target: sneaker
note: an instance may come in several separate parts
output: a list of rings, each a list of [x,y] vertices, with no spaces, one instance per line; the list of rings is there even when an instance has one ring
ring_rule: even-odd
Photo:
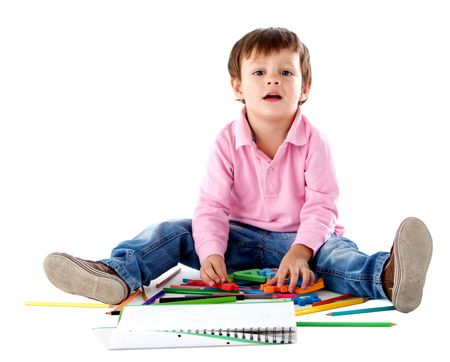
[[[400,225],[397,231],[391,250],[391,254],[385,265],[382,278],[383,280],[383,287],[388,297],[392,302],[397,310],[404,313],[410,312],[417,308],[421,302],[423,289],[426,277],[427,270],[431,260],[432,252],[432,238],[425,224],[418,218],[411,217],[404,220]]]
[[[68,293],[84,296],[93,299],[109,304],[115,305],[126,299],[130,291],[128,286],[122,278],[120,278],[114,270],[102,263],[80,259],[64,253],[51,253],[45,259],[43,264],[45,273],[50,281],[58,288]]]

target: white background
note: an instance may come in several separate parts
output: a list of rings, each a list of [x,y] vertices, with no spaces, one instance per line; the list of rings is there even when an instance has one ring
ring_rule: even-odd
[[[427,358],[428,354],[445,348],[439,326],[449,322],[445,299],[449,297],[445,267],[450,252],[447,228],[449,197],[448,155],[449,87],[448,13],[442,1],[198,1],[89,1],[2,1],[0,7],[0,218],[3,338],[1,355],[10,347],[17,356],[30,353],[48,360],[121,360],[129,358],[178,358],[197,360],[200,352],[209,359],[215,356],[268,359],[279,357],[379,360],[382,356]],[[311,51],[313,87],[303,111],[330,141],[341,187],[340,220],[350,237],[367,253],[389,249],[398,224],[407,216],[418,216],[428,224],[434,239],[434,254],[421,307],[410,315],[389,314],[384,318],[400,324],[388,330],[302,329],[299,344],[289,347],[106,352],[89,330],[97,325],[98,311],[50,310],[23,307],[23,300],[75,300],[51,286],[42,270],[42,260],[51,251],[63,251],[89,259],[105,258],[117,242],[136,236],[146,225],[173,218],[191,218],[213,138],[241,106],[234,101],[227,71],[228,54],[233,44],[248,31],[267,26],[284,26],[296,32]]]

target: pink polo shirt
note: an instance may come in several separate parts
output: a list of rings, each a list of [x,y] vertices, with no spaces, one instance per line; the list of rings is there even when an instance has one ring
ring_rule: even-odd
[[[344,228],[336,224],[338,215],[336,204],[339,192],[335,171],[328,144],[324,137],[309,122],[299,109],[284,142],[279,148],[273,160],[258,149],[253,139],[251,130],[246,117],[246,110],[244,106],[239,118],[230,123],[218,134],[208,162],[206,174],[201,189],[193,220],[193,234],[196,250],[201,262],[210,255],[215,254],[224,255],[227,248],[230,219],[271,231],[278,232],[297,232],[294,244],[304,244],[316,252],[332,233],[343,236]]]

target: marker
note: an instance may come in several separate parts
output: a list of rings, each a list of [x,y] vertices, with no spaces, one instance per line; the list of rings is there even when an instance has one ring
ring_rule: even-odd
[[[344,307],[352,305],[359,304],[366,302],[369,298],[353,298],[355,299],[351,299],[340,301],[335,302],[319,306],[300,309],[299,309],[295,311],[295,315],[298,316],[317,312]]]
[[[391,327],[396,325],[395,323],[387,322],[296,322],[297,327]]]
[[[37,306],[58,307],[69,307],[90,308],[111,308],[111,305],[107,304],[99,303],[84,303],[62,302],[55,302],[35,301],[25,301],[25,305],[28,306]]]
[[[337,316],[355,314],[369,313],[376,312],[384,311],[395,310],[395,306],[386,306],[384,307],[377,307],[371,308],[357,309],[345,311],[341,311],[337,312],[327,313],[327,315],[332,316]]]

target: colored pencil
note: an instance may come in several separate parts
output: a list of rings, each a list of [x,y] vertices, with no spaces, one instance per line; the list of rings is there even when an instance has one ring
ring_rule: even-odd
[[[162,290],[157,293],[144,302],[142,305],[146,305],[153,304],[158,298],[162,297],[165,293],[165,292],[166,291]]]
[[[63,302],[55,302],[35,301],[26,301],[25,304],[27,306],[37,306],[58,307],[70,307],[91,308],[111,308],[111,305],[107,304],[99,303],[85,303]]]
[[[297,327],[391,327],[396,325],[395,323],[385,322],[305,322],[296,322]]]
[[[147,293],[146,295],[145,287],[143,286],[141,287],[142,293],[142,297],[145,302],[148,298]]]
[[[156,288],[159,288],[164,285],[170,280],[178,274],[181,270],[181,268],[178,268],[166,278],[160,282],[156,284]]]
[[[223,289],[211,287],[204,286],[190,285],[176,285],[172,284],[168,287],[170,288],[179,289],[199,290],[200,290],[224,292],[235,292],[233,291],[224,291]]]
[[[166,302],[160,305],[178,305],[199,304],[214,304],[225,303],[236,302],[236,298],[235,296],[232,296],[228,297],[208,298],[180,301],[170,302]]]
[[[377,307],[371,308],[357,309],[345,311],[342,311],[327,313],[327,315],[332,316],[337,316],[355,314],[369,313],[376,312],[384,311],[395,310],[395,306],[387,306],[383,307]]]
[[[358,304],[364,303],[369,298],[355,298],[351,299],[345,300],[322,305],[321,306],[311,307],[296,310],[295,315],[297,316],[302,315],[319,312],[321,311],[339,308],[348,306]]]
[[[106,314],[111,314],[112,316],[112,312],[116,312],[121,310],[121,308],[129,303],[139,295],[143,292],[142,291],[141,289],[137,289],[136,291],[123,301],[118,305],[111,311],[110,312],[106,312]]]
[[[166,293],[187,294],[202,294],[206,295],[219,294],[239,294],[239,292],[228,291],[212,290],[191,289],[175,288],[163,288],[163,289]]]
[[[199,295],[189,295],[191,296],[173,297],[163,297],[159,299],[159,303],[165,303],[174,302],[185,301],[194,300],[214,298],[222,298],[225,296],[219,296]],[[244,300],[244,295],[234,295],[230,297],[236,298],[236,300]]]
[[[274,294],[251,294],[245,293],[243,294],[245,299],[250,299],[254,300],[261,299],[266,299],[270,300],[275,299],[279,299],[281,298],[276,298],[272,295]]]
[[[344,294],[339,296],[323,300],[312,304],[313,307],[316,306],[327,304],[341,300],[352,298],[354,296],[351,294]]]

